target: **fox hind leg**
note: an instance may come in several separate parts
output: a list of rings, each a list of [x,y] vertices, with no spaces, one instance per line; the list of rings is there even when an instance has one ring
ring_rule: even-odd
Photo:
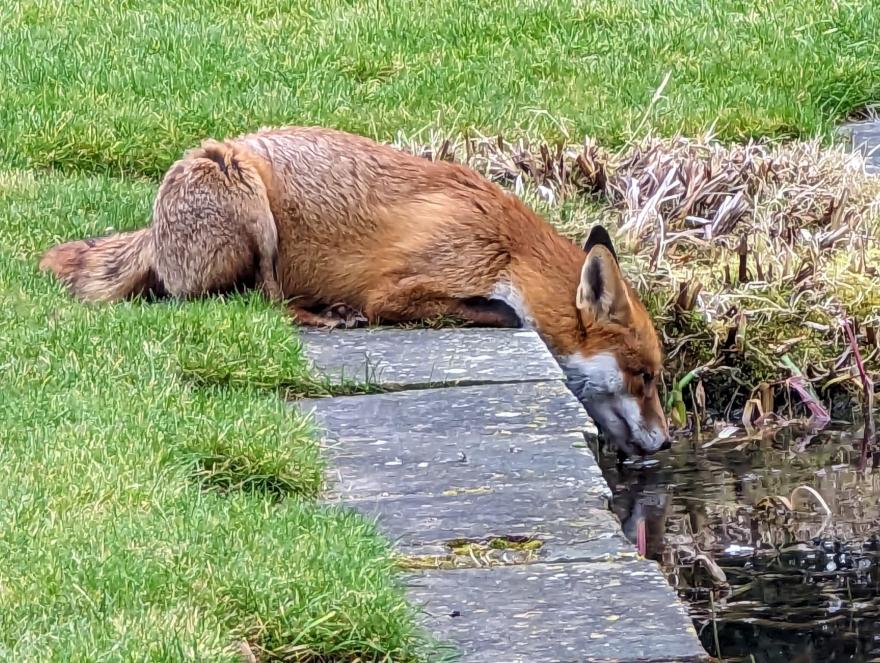
[[[278,244],[277,227],[271,210],[267,203],[263,209],[259,209],[255,217],[256,227],[254,231],[257,257],[256,284],[270,301],[279,302],[283,301],[283,293],[277,276]]]
[[[208,142],[189,152],[169,170],[162,182],[154,204],[153,217],[156,271],[171,296],[186,298],[235,289],[251,280],[274,302],[284,298],[276,274],[277,250],[277,230],[258,158],[244,148],[233,143]]]

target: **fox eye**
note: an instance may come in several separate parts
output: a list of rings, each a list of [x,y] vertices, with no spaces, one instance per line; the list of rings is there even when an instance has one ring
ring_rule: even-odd
[[[653,373],[649,371],[642,371],[641,376],[643,380],[646,385],[651,383],[653,381],[654,377]]]

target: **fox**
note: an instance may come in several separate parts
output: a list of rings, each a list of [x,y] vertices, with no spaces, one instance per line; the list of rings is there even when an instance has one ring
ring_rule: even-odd
[[[252,287],[283,307],[300,325],[330,327],[418,321],[445,316],[488,327],[521,327],[535,330],[559,362],[568,385],[609,442],[626,456],[649,455],[670,446],[668,427],[657,389],[663,358],[654,322],[623,273],[608,230],[594,225],[582,247],[566,238],[521,199],[465,165],[443,160],[433,161],[353,133],[317,126],[264,128],[232,138],[206,140],[186,152],[165,172],[153,201],[150,224],[146,228],[55,245],[42,255],[38,268],[53,274],[82,302],[110,302],[141,296],[187,299]]]

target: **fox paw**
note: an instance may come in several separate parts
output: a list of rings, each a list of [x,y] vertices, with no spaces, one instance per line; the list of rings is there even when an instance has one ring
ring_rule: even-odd
[[[288,312],[296,323],[300,325],[330,329],[343,328],[354,328],[368,323],[368,319],[358,310],[341,303],[336,303],[317,312],[295,305],[288,305]]]
[[[359,310],[342,303],[336,303],[324,309],[319,315],[326,321],[326,326],[333,328],[343,327],[347,329],[354,328],[366,325],[369,321]]]

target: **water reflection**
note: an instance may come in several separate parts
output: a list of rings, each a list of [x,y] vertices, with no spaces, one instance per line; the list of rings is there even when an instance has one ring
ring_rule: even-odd
[[[813,436],[786,429],[765,432],[757,437],[734,436],[721,440],[679,440],[671,451],[656,455],[657,462],[643,467],[617,465],[614,453],[603,451],[599,455],[614,495],[613,506],[628,537],[642,548],[647,557],[657,560],[690,609],[702,641],[710,653],[727,661],[785,662],[832,661],[880,661],[880,470],[858,471],[860,439],[843,431],[829,431]],[[800,486],[809,486],[819,493],[831,513],[825,516],[820,503]]]

